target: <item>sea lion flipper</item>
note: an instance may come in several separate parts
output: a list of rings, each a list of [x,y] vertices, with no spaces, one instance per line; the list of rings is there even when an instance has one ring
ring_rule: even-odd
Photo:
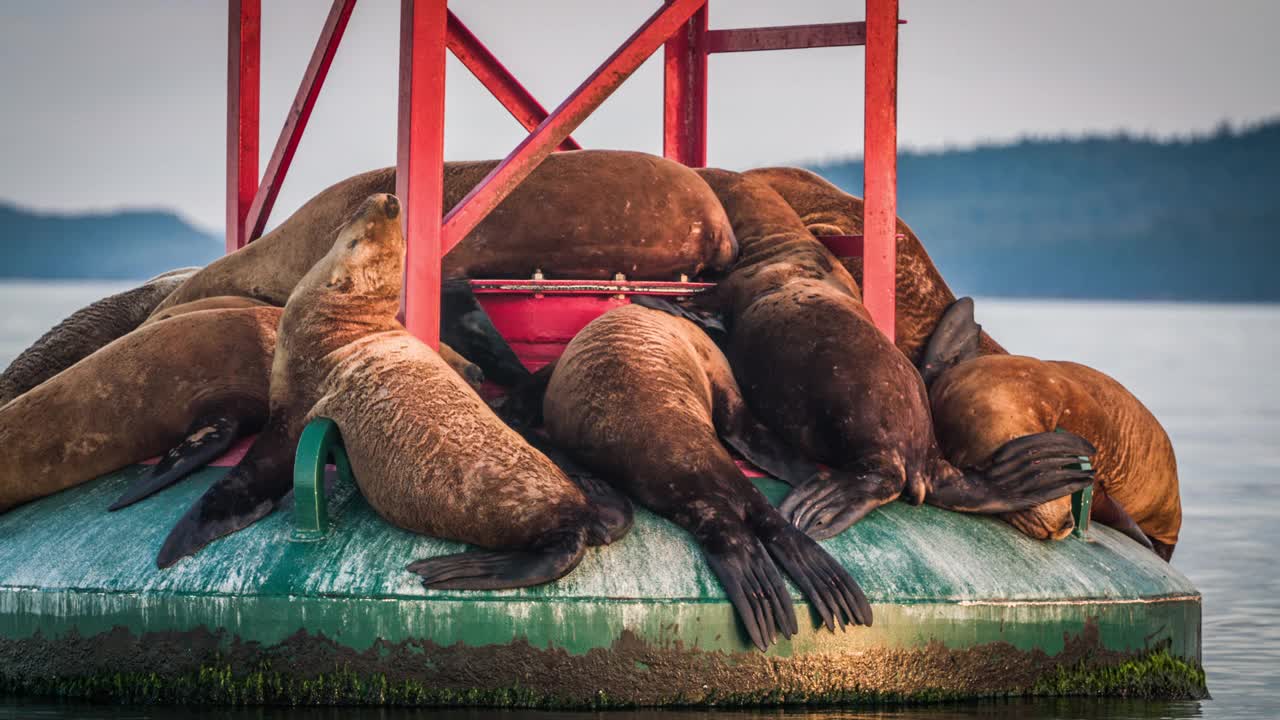
[[[779,511],[797,528],[815,540],[823,540],[836,536],[873,510],[898,498],[906,484],[900,473],[872,470],[853,472],[825,468],[807,482],[789,493],[779,507]]]
[[[423,586],[429,589],[474,590],[497,590],[535,586],[559,579],[574,569],[585,553],[586,543],[582,532],[564,532],[538,547],[517,551],[475,551],[418,560],[407,566],[408,570],[420,576]]]
[[[443,282],[441,312],[441,340],[479,367],[488,379],[508,387],[514,387],[525,381],[531,374],[493,324],[491,319],[477,300],[468,279],[454,278]]]
[[[157,556],[156,565],[163,570],[186,556],[193,554],[211,542],[248,526],[271,513],[292,488],[291,472],[293,443],[273,443],[271,433],[264,433],[255,443],[246,458],[211,486],[182,517],[170,532]]]
[[[771,556],[797,584],[828,629],[834,630],[835,625],[871,625],[873,618],[872,610],[861,588],[848,572],[811,538],[779,518],[776,526],[763,533],[762,541]]]
[[[709,565],[727,594],[754,645],[763,652],[775,641],[778,630],[789,639],[799,629],[790,595],[770,557],[758,540],[752,536],[738,538],[741,542],[725,542],[732,533],[721,532],[701,543]]]
[[[1091,443],[1075,434],[1066,432],[1047,432],[1023,436],[1009,441],[994,453],[991,465],[984,470],[936,472],[926,498],[930,504],[954,511],[989,514],[1018,512],[1072,493],[1091,485],[1096,480],[1094,471],[1087,461],[1096,451]]]
[[[951,304],[941,316],[931,335],[920,360],[919,370],[927,388],[943,373],[961,362],[978,356],[981,336],[981,326],[974,320],[974,305],[971,297],[962,297]]]
[[[722,315],[717,312],[700,308],[696,301],[676,302],[667,298],[649,295],[636,295],[631,298],[631,303],[688,320],[700,328],[720,346],[727,340],[727,332]]]
[[[107,510],[114,511],[124,508],[175,484],[195,471],[221,456],[241,434],[241,420],[233,415],[214,415],[200,418],[193,422],[185,439],[168,452],[159,462],[133,481],[126,490]]]
[[[1099,487],[1095,486],[1090,509],[1090,515],[1091,519],[1119,531],[1147,549],[1156,552],[1154,545],[1124,508]]]
[[[617,541],[626,535],[633,523],[633,506],[629,499],[600,477],[582,466],[544,435],[525,426],[518,426],[517,431],[529,444],[547,457],[572,481],[582,490],[596,515],[596,522],[588,527],[588,545],[604,545]]]
[[[821,470],[817,464],[804,458],[777,435],[757,420],[748,408],[730,371],[725,367],[718,372],[708,371],[708,377],[712,384],[713,400],[713,421],[720,439],[749,462],[773,477],[794,487],[802,485]]]

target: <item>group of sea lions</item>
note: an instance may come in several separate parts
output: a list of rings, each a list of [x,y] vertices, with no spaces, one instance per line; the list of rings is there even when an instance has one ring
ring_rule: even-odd
[[[339,426],[361,493],[384,518],[401,528],[478,545],[482,550],[409,563],[429,588],[500,589],[550,582],[573,570],[589,546],[609,544],[629,531],[632,499],[684,528],[695,538],[755,644],[762,649],[799,629],[783,575],[792,579],[827,626],[872,623],[872,611],[854,578],[818,544],[894,498],[1001,517],[1032,538],[1061,538],[1072,529],[1069,493],[1094,485],[1093,515],[1169,559],[1181,522],[1173,449],[1155,418],[1118,383],[1087,367],[1009,355],[976,325],[970,299],[956,300],[911,229],[899,224],[896,339],[880,334],[860,301],[861,260],[836,258],[817,237],[861,233],[862,202],[803,169],[697,170],[639,152],[577,151],[553,154],[442,262],[446,280],[438,353],[406,332],[398,320],[405,252],[393,168],[359,175],[324,190],[268,235],[202,269],[176,271],[81,310],[45,335],[0,376],[0,512],[158,454],[164,456],[111,507],[116,510],[153,495],[221,455],[238,436],[261,433],[245,457],[182,515],[157,554],[162,568],[272,512],[288,493],[297,438],[309,420],[327,416]],[[469,277],[527,278],[536,272],[555,278],[707,279],[716,289],[682,302],[643,296],[588,323],[553,364],[532,375],[516,358],[470,293]],[[495,163],[447,163],[444,208],[458,202]],[[738,468],[730,450],[795,488],[775,509]],[[476,391],[482,376],[506,386],[510,394],[488,405]]]

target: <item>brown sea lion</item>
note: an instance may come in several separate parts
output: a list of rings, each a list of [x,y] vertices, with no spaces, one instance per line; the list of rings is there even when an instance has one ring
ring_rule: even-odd
[[[831,629],[836,624],[871,624],[872,611],[855,580],[816,543],[789,524],[737,467],[719,438],[745,450],[744,454],[781,475],[807,477],[817,468],[798,458],[749,414],[724,355],[696,325],[681,318],[634,304],[611,310],[592,321],[569,343],[551,375],[544,401],[544,418],[552,440],[649,509],[681,526],[694,536],[757,647],[765,651],[779,632],[788,638],[798,629],[790,596],[774,561],[795,581]]]
[[[402,284],[405,248],[396,197],[384,194],[371,196],[339,233],[331,251],[304,276],[290,296],[281,320],[271,385],[271,415],[265,431],[241,463],[216,483],[181,519],[164,543],[156,562],[163,568],[215,539],[269,514],[290,487],[293,452],[304,425],[316,417],[329,417],[337,424],[361,492],[382,517],[402,528],[480,545],[491,550],[423,560],[409,566],[431,588],[484,589],[519,587],[556,580],[577,565],[588,544],[606,543],[626,527],[610,527],[588,498],[556,465],[504,424],[434,351],[409,334],[396,320]]]
[[[255,430],[266,420],[268,381],[280,309],[262,308],[193,312],[134,331],[98,350],[59,374],[0,408],[0,512],[92,479],[103,474],[175,448],[144,480],[162,487],[219,455],[237,435]]]
[[[1122,385],[1100,372],[1080,364],[1006,355],[981,356],[974,349],[977,327],[973,320],[973,302],[964,297],[945,313],[938,327],[940,336],[929,344],[925,359],[943,358],[929,388],[936,433],[948,458],[961,467],[980,467],[1001,459],[999,448],[1016,437],[1062,429],[1087,439],[1096,449],[1093,518],[1125,533],[1169,560],[1177,542],[1181,523],[1181,509],[1176,461],[1168,435],[1150,411]],[[1003,518],[1027,535],[1041,539],[1062,539],[1075,527],[1069,498],[1060,498],[1022,511],[1004,514]]]
[[[942,314],[956,298],[936,268],[918,237],[900,218],[897,222],[897,232],[904,237],[897,242],[895,323],[896,345],[913,363],[918,363],[925,344]],[[808,230],[815,235],[863,235],[864,200],[847,193],[814,173],[800,168],[773,167],[745,171],[745,175],[768,184],[798,213]],[[862,283],[862,257],[840,259],[860,288]],[[1004,349],[983,332],[980,341],[982,354],[1005,353]]]
[[[75,312],[39,338],[33,345],[18,355],[0,376],[0,406],[40,384],[114,340],[139,326],[168,295],[200,268],[191,267],[171,271],[155,277],[137,287],[101,299]]]
[[[242,309],[258,307],[278,307],[262,301],[247,297],[226,295],[203,298],[190,302],[176,305],[151,315],[139,327],[144,327],[150,324],[188,313],[212,309]]]
[[[442,260],[445,277],[529,277],[540,268],[548,278],[610,279],[620,272],[633,279],[670,279],[728,266],[737,252],[730,226],[714,196],[691,170],[675,162],[643,153],[602,150],[585,150],[552,154]],[[159,309],[211,295],[243,295],[282,305],[299,279],[331,248],[335,231],[370,194],[394,192],[396,169],[386,168],[351,177],[321,192],[271,232],[242,249],[217,260],[180,287]],[[497,165],[499,161],[445,163],[443,208],[451,209]]]
[[[989,487],[972,483],[943,457],[934,436],[925,387],[916,369],[872,323],[852,277],[827,249],[809,233],[794,210],[771,187],[751,177],[721,170],[699,171],[723,203],[740,244],[740,258],[716,290],[728,331],[727,355],[753,413],[805,456],[830,466],[792,491],[780,508],[800,528],[819,540],[837,534],[872,510],[901,496],[915,503],[926,500],[941,505],[957,493],[967,502],[990,507],[993,500],[1006,509],[1021,509],[1071,491],[1091,480],[1087,472],[1046,482],[1040,465],[1009,472],[1018,480],[1018,490],[993,499]],[[1034,441],[1027,449],[1009,455],[1014,464],[1035,448]]]

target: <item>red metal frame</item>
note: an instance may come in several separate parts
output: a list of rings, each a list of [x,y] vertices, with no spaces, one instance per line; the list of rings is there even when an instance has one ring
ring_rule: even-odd
[[[569,134],[662,44],[664,48],[664,155],[692,166],[706,165],[707,55],[717,53],[866,45],[864,188],[865,202],[864,299],[874,321],[891,338],[893,334],[896,203],[896,111],[898,0],[866,0],[866,22],[708,30],[708,0],[664,0],[664,4],[566,100],[549,114],[447,7],[447,0],[402,0],[401,73],[397,192],[401,195],[408,246],[405,294],[406,324],[412,332],[433,345],[437,344],[440,260],[554,150],[579,148]],[[354,0],[335,1],[260,188],[257,181],[260,0],[230,0],[230,31],[228,101],[228,250],[234,250],[261,232],[348,20]],[[440,221],[442,188],[445,52],[448,47],[531,134]]]

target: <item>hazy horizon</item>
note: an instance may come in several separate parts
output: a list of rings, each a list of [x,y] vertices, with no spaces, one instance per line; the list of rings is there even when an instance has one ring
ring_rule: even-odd
[[[899,114],[903,150],[934,151],[1035,138],[1125,134],[1168,140],[1210,134],[1224,122],[1237,129],[1280,117],[1280,86],[1273,77],[1276,55],[1269,31],[1280,18],[1280,4],[1256,0],[1219,5],[1208,14],[1200,2],[1143,0],[1114,5],[1097,0],[1067,4],[902,0]],[[170,208],[201,228],[220,234],[224,212],[226,4],[175,4],[152,0],[121,0],[108,4],[62,0],[38,4],[0,2],[0,151],[5,159],[0,199],[44,211],[104,211],[125,208]],[[710,62],[709,163],[732,168],[861,156],[863,52],[856,47],[818,50],[714,56]],[[271,220],[273,225],[321,188],[360,171],[395,163],[398,3],[359,3]],[[581,0],[539,3],[454,0],[450,6],[544,104],[552,108],[658,6],[657,1],[602,5]],[[266,164],[328,8],[328,3],[268,0],[263,7],[262,166]],[[661,50],[574,133],[583,145],[661,152]],[[446,156],[452,159],[500,157],[519,141],[523,131],[455,59],[449,58]],[[800,0],[784,4],[717,1],[711,3],[712,28],[860,20],[863,4],[838,0]]]

